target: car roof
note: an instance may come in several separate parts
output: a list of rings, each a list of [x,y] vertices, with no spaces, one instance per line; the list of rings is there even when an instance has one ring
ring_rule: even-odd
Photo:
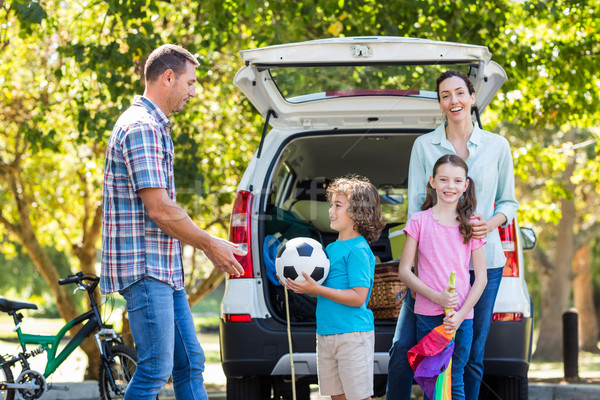
[[[245,64],[235,76],[234,83],[264,117],[271,110],[273,117],[269,121],[271,126],[286,129],[350,128],[376,125],[380,128],[400,127],[425,128],[437,125],[441,116],[435,88],[435,78],[441,70],[463,68],[474,84],[476,95],[474,107],[481,113],[488,105],[507,78],[504,69],[491,60],[490,51],[484,46],[401,37],[352,37],[325,39],[263,47],[240,51]]]

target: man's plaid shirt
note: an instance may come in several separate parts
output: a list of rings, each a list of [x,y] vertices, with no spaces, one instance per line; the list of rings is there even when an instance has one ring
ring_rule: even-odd
[[[169,284],[176,289],[182,289],[184,284],[180,245],[179,241],[163,233],[149,217],[137,191],[144,188],[165,188],[170,198],[176,200],[173,168],[174,150],[170,132],[171,125],[164,113],[151,101],[141,96],[136,96],[131,107],[124,112],[118,120],[111,134],[106,155],[103,194],[103,218],[101,290],[105,295],[125,288],[146,276],[152,277]]]

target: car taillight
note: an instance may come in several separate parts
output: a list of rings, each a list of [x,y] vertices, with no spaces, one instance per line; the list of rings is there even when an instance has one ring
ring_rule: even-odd
[[[237,278],[254,278],[254,273],[252,259],[251,232],[250,228],[251,220],[251,212],[253,199],[254,195],[250,192],[246,191],[238,191],[233,208],[230,224],[229,240],[234,243],[238,244],[241,248],[247,250],[247,254],[243,256],[235,256],[244,270],[244,274]],[[234,275],[229,275],[230,279],[236,278]]]
[[[225,322],[229,323],[244,322],[252,322],[252,317],[248,314],[226,314],[224,315],[225,319]]]
[[[492,321],[521,321],[525,318],[524,317],[523,313],[517,313],[510,312],[506,313],[494,313],[492,316]]]
[[[503,270],[503,276],[508,277],[518,277],[519,273],[518,258],[516,242],[515,227],[512,222],[505,227],[498,227],[499,231],[502,248],[503,249],[507,260]]]

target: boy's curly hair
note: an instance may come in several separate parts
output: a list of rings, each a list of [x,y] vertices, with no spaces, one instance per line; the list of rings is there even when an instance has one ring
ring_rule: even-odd
[[[337,178],[328,185],[327,190],[327,200],[331,203],[334,194],[344,194],[348,202],[348,214],[354,223],[354,229],[362,235],[370,243],[377,241],[385,225],[381,211],[380,198],[376,188],[367,178],[357,175],[348,175],[348,176]]]

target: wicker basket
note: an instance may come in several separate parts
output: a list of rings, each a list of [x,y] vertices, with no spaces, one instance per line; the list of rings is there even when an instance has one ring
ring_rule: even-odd
[[[367,307],[372,310],[375,320],[396,320],[398,316],[403,300],[407,292],[407,287],[398,277],[398,261],[378,264],[375,267],[375,272],[373,288],[371,292],[371,296]]]

